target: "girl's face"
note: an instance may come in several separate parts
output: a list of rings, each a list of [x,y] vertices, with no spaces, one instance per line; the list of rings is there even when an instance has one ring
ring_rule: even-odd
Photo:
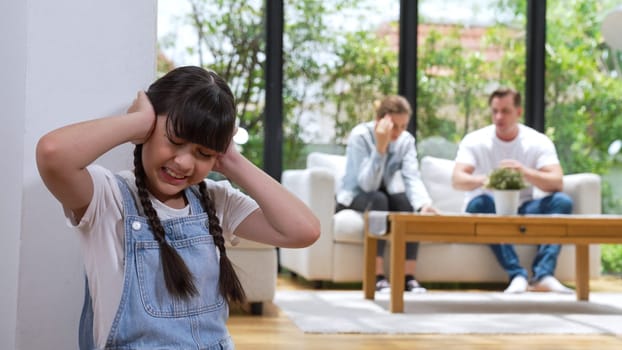
[[[203,180],[214,166],[218,156],[217,152],[200,145],[188,142],[173,135],[168,134],[166,126],[166,116],[158,116],[153,133],[143,146],[142,153],[143,166],[145,170],[148,189],[161,202],[173,208],[180,208],[186,205],[182,190]]]

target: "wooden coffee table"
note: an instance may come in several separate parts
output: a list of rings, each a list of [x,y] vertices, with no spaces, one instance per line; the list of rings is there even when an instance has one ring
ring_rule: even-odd
[[[403,312],[405,244],[409,242],[486,243],[541,244],[545,243],[576,244],[576,292],[577,300],[589,300],[589,244],[622,243],[622,216],[616,215],[528,215],[502,216],[490,214],[438,215],[426,215],[411,213],[388,213],[388,233],[384,235],[375,235],[369,232],[368,215],[365,215],[365,236],[364,243],[365,259],[363,288],[366,299],[374,299],[375,289],[375,259],[378,239],[390,241],[390,312]]]

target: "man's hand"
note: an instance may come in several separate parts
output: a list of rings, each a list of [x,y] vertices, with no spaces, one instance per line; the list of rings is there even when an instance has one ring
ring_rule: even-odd
[[[524,175],[525,173],[525,168],[522,163],[516,160],[510,159],[504,159],[499,163],[499,167],[502,168],[507,168],[518,171],[522,174]]]
[[[515,160],[507,159],[499,162],[499,167],[510,168],[519,171],[527,182],[540,189],[545,192],[563,191],[563,170],[559,164],[553,164],[544,166],[538,169],[527,167]]]
[[[468,191],[476,189],[486,185],[488,181],[488,177],[485,175],[473,175],[474,170],[474,166],[463,163],[455,163],[453,172],[452,173],[452,184],[453,188],[462,191]]]

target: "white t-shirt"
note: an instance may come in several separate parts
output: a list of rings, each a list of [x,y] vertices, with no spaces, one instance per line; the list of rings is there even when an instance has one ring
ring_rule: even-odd
[[[545,135],[523,124],[519,124],[519,133],[515,139],[508,142],[503,141],[496,136],[495,125],[490,125],[467,134],[460,143],[455,159],[456,163],[462,163],[474,166],[474,175],[489,175],[491,171],[498,167],[501,161],[507,159],[513,159],[530,168],[539,169],[547,165],[560,164],[553,142]],[[528,183],[528,187],[522,190],[520,196],[520,204],[533,198],[533,186]],[[485,192],[485,188],[479,188],[466,193],[465,206],[473,198]]]
[[[112,172],[98,165],[90,165],[88,169],[92,177],[94,188],[93,198],[80,222],[76,223],[70,210],[65,210],[69,225],[76,228],[79,232],[82,253],[84,258],[85,270],[88,279],[94,315],[93,333],[95,344],[99,347],[104,347],[121,299],[124,277],[124,243],[123,198],[115,176]],[[215,205],[216,214],[220,221],[225,239],[229,241],[235,239],[233,232],[244,219],[258,208],[257,202],[234,187],[227,181],[219,181],[205,180],[207,188]],[[170,208],[152,197],[153,206],[161,219],[183,216],[189,215],[189,205],[181,209]],[[127,179],[132,191],[136,192],[133,172],[125,171],[119,174]]]

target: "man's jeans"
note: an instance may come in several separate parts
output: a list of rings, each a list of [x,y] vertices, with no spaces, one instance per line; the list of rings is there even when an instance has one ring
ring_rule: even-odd
[[[570,214],[572,211],[572,199],[567,195],[561,192],[556,192],[548,196],[523,203],[519,208],[518,214]],[[544,277],[554,275],[557,259],[561,249],[561,245],[557,244],[540,244],[538,248],[535,258],[532,264],[532,271],[533,273],[532,282],[538,281]],[[521,266],[517,255],[513,245],[507,244],[492,244],[490,246],[497,260],[507,273],[509,277],[510,281],[516,276],[521,275],[527,279],[528,275],[527,270]],[[495,213],[495,204],[492,196],[488,194],[482,194],[472,199],[467,205],[466,212],[471,213]]]

